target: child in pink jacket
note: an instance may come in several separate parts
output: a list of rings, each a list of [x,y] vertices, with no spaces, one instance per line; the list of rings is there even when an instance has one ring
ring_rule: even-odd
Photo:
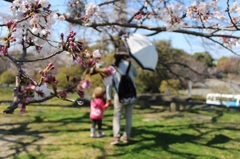
[[[104,133],[102,131],[102,127],[103,111],[109,106],[105,105],[105,103],[103,99],[102,99],[105,93],[101,87],[96,87],[94,90],[92,97],[92,99],[90,103],[90,118],[92,121],[92,125],[90,133],[91,138],[92,137],[103,137],[104,135]],[[96,136],[96,124],[98,127],[98,133]]]

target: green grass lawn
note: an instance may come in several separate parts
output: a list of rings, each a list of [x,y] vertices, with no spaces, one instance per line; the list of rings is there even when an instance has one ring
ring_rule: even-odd
[[[1,120],[0,125],[0,158],[28,159],[32,158],[43,159],[116,159],[237,159],[240,155],[240,127],[239,123],[240,117],[239,111],[222,108],[203,108],[198,106],[175,113],[169,112],[166,106],[156,105],[146,109],[142,109],[137,105],[134,110],[132,136],[130,143],[117,146],[110,145],[112,137],[112,126],[111,122],[113,113],[112,107],[105,112],[105,117],[103,123],[103,127],[106,137],[102,138],[90,138],[89,133],[91,122],[89,118],[89,106],[77,106],[54,98],[51,102],[27,106],[27,110],[25,114],[19,114],[19,108],[12,114],[3,114],[2,111],[8,106],[5,104],[0,105]],[[0,90],[0,97],[2,92]]]

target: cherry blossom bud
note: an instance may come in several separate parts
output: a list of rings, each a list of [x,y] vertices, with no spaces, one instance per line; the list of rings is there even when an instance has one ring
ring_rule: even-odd
[[[59,35],[61,36],[61,40],[64,40],[64,34],[62,33]]]
[[[82,90],[83,89],[80,83],[77,85],[77,90]]]
[[[18,104],[18,108],[22,108],[23,107],[23,103],[19,102]]]
[[[51,70],[55,69],[55,66],[53,66],[49,69]]]
[[[78,90],[77,93],[78,94],[80,98],[84,98],[85,93],[83,92],[85,91]]]
[[[112,75],[114,73],[115,69],[113,66],[109,66],[109,67],[103,69],[104,73],[108,75]]]
[[[90,81],[86,79],[86,80],[81,81],[78,85],[77,88],[79,90],[83,89],[87,89],[91,87],[90,85]]]
[[[38,73],[42,75],[44,74],[42,73],[44,73],[41,69]]]
[[[66,75],[66,78],[69,83],[69,80],[70,76],[68,75]]]
[[[89,59],[87,62],[87,66],[90,67],[94,66],[95,62],[96,63],[93,59]]]
[[[76,83],[77,82],[77,78],[75,77],[73,77],[71,81],[71,82]]]
[[[25,90],[25,88],[21,86],[19,90],[20,93],[23,93]]]
[[[86,79],[86,80],[81,81],[80,84],[83,89],[87,89],[91,88],[90,81]]]
[[[41,51],[43,47],[39,46],[36,45],[35,47],[37,52],[40,52]]]
[[[54,81],[55,84],[59,84],[59,81],[57,80]]]
[[[58,93],[60,97],[60,98],[65,99],[67,98],[67,92],[63,90],[59,91]]]
[[[27,106],[23,105],[20,111],[21,114],[25,113],[26,109],[26,107]]]
[[[142,18],[142,14],[140,13],[138,14],[133,18],[139,20]]]
[[[34,85],[29,85],[24,89],[29,90],[35,90],[36,88],[36,86]]]
[[[32,100],[31,99],[30,97],[26,97],[26,101],[28,102]]]
[[[2,46],[1,48],[0,46],[0,53],[3,53],[5,56],[8,55],[8,48],[6,46]]]
[[[53,64],[52,63],[48,63],[47,66],[53,66]]]
[[[53,70],[55,68],[52,63],[48,63],[46,68],[49,72],[49,70]]]

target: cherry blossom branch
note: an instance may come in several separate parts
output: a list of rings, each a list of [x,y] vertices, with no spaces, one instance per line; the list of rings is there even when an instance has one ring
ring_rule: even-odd
[[[135,16],[139,14],[145,7],[143,4],[142,7],[134,14],[132,16],[127,22],[128,23],[130,23],[134,20]]]
[[[160,31],[156,31],[150,34],[146,34],[145,36],[153,36],[158,34],[162,32]]]
[[[30,18],[30,16],[27,16],[27,17],[20,19],[22,20],[17,20],[16,23],[19,23],[24,21]],[[6,24],[0,24],[0,27],[8,26]]]
[[[108,35],[110,38],[110,39],[116,49],[118,46],[118,44],[116,40],[114,39],[113,35],[110,34],[106,28],[105,31]]]
[[[240,54],[239,54],[235,52],[231,49],[228,47],[226,47],[223,43],[219,43],[221,42],[215,40],[210,37],[208,37],[206,38],[218,44],[224,48],[228,50],[234,54],[238,56],[240,56]]]
[[[178,65],[188,69],[192,72],[193,72],[198,75],[202,75],[202,74],[193,69],[187,65],[186,64],[174,61],[175,62],[167,62],[164,64],[169,66],[170,65]]]
[[[33,33],[31,30],[27,29],[27,31],[31,33],[31,34],[37,38],[38,38],[45,41],[51,46],[55,48],[58,48],[56,46],[52,45],[52,43],[50,42],[57,43],[58,43],[58,41],[54,41],[46,38],[44,38],[38,35]]]
[[[238,30],[240,29],[238,28],[233,20],[229,11],[229,0],[226,1],[227,9],[226,10],[229,18],[231,22],[237,31]]]
[[[33,62],[46,60],[51,58],[57,55],[58,54],[62,53],[64,50],[59,50],[61,51],[56,52],[49,56],[41,58],[40,58],[29,60],[24,59],[26,60],[16,60],[16,62]]]
[[[110,4],[113,4],[122,0],[111,0],[113,1],[108,1],[98,4],[98,6],[102,6]]]
[[[166,28],[167,27],[157,27],[144,25],[138,24],[134,24],[124,23],[126,24],[115,22],[102,22],[104,23],[98,22],[100,23],[96,23],[88,24],[88,27],[106,26],[117,26],[129,28],[136,28],[150,30],[148,31],[168,32]],[[202,29],[202,27],[194,27],[184,26],[183,29],[176,30],[170,31],[173,32],[182,33],[186,34],[195,35],[203,37],[207,37],[212,36],[221,37],[238,38],[240,38],[237,36],[223,34],[219,34],[211,35],[206,33],[202,33],[194,31],[186,30],[182,30],[185,28]],[[72,19],[71,22],[75,24],[79,24],[79,20],[76,20]],[[207,27],[204,29],[217,29],[219,30],[219,28]],[[225,29],[228,31],[237,31],[235,30],[230,30],[226,28]],[[220,29],[220,30],[224,30],[224,28]]]

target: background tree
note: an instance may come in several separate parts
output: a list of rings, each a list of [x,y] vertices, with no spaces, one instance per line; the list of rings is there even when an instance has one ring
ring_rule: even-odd
[[[15,77],[13,73],[9,71],[5,71],[1,74],[0,79],[0,83],[3,84],[13,84],[15,81]]]
[[[160,89],[162,93],[164,93],[168,95],[170,94],[173,95],[177,95],[179,90],[181,89],[181,84],[179,80],[177,79],[172,79],[168,80],[164,80],[162,81],[159,89]]]
[[[63,65],[60,69],[59,67],[58,72],[56,78],[60,81],[61,81],[58,86],[61,88],[68,88],[70,83],[69,82],[67,78],[74,78],[72,77],[77,78],[75,79],[79,81],[82,80],[82,76],[84,72],[84,68],[80,67],[79,66],[79,65],[74,64],[76,65],[70,65],[72,66]]]
[[[66,19],[69,23],[85,27],[92,28],[96,34],[105,33],[110,36],[117,35],[122,31],[126,31],[130,33],[135,32],[140,32],[145,31],[144,33],[150,36],[155,36],[164,32],[169,32],[179,34],[191,35],[201,37],[219,45],[231,52],[235,54],[238,54],[235,48],[239,43],[239,36],[236,34],[231,34],[239,32],[239,28],[238,24],[239,20],[239,9],[240,4],[239,2],[226,0],[220,1],[213,0],[207,1],[185,1],[181,0],[159,1],[151,1],[145,0],[136,2],[131,0],[121,1],[120,0],[103,2],[96,5],[87,0],[85,3],[75,0],[69,0],[68,6],[68,10],[71,14]],[[117,11],[120,11],[117,13],[125,13],[120,17],[121,14],[111,14]],[[83,5],[87,5],[85,9],[85,14],[83,14]],[[4,0],[8,2],[13,2],[13,0]],[[124,20],[118,20],[123,17]]]
[[[232,57],[223,57],[218,60],[216,66],[217,64],[217,69],[219,74],[221,74],[221,73],[225,75],[233,74],[238,75],[239,75],[240,63],[240,58]]]
[[[209,67],[213,67],[214,66],[213,62],[214,60],[212,56],[211,56],[209,52],[197,52],[193,54],[193,57],[197,59],[196,60],[201,62],[205,64],[205,66]]]
[[[100,73],[104,76],[108,76],[112,72],[98,69],[97,71],[95,66],[101,57],[101,54],[97,51],[93,52],[86,49],[87,48],[84,43],[76,38],[76,32],[72,31],[68,32],[67,36],[61,32],[57,41],[55,37],[51,37],[51,28],[56,20],[64,20],[66,16],[57,14],[55,11],[51,11],[51,4],[46,1],[24,1],[14,1],[10,9],[12,16],[9,21],[0,25],[0,27],[5,28],[6,32],[0,39],[0,55],[3,60],[8,59],[15,67],[17,71],[15,78],[15,85],[13,102],[11,104],[8,108],[3,111],[6,113],[12,113],[17,107],[21,107],[21,112],[24,112],[27,104],[42,102],[50,99],[56,97],[69,101],[76,101],[67,99],[68,93],[76,92],[82,99],[85,91],[83,90],[90,87],[90,77],[92,73]],[[55,67],[52,63],[48,63],[45,69],[39,69],[40,79],[39,81],[31,77],[26,68],[31,67],[34,73],[37,68],[35,64],[39,61],[42,65],[47,60],[51,59],[60,54],[67,54],[74,62],[79,64],[79,67],[85,67],[85,73],[80,72],[82,77],[80,80],[75,77],[66,76],[68,83],[67,88],[61,90],[59,87],[59,82],[56,78],[53,71],[57,65],[57,60]],[[16,55],[11,49],[17,45],[20,45],[20,51]],[[51,91],[50,95],[46,94],[42,88],[45,84]],[[40,99],[33,98],[35,93],[42,98]],[[38,57],[31,54],[38,54]],[[75,69],[76,73],[80,69]],[[54,48],[53,50],[49,49],[50,47]]]
[[[131,33],[134,32],[140,32],[144,30],[146,34],[154,36],[163,32],[171,32],[171,33],[191,35],[202,37],[225,48],[233,53],[237,54],[237,53],[232,46],[237,46],[239,42],[237,34],[231,34],[234,32],[238,32],[239,30],[238,26],[239,2],[229,1],[230,0],[222,1],[180,1],[176,0],[164,1],[135,1],[129,0],[127,1],[110,1],[101,3],[97,5],[93,4],[87,6],[87,14],[82,16],[85,18],[68,17],[67,21],[71,23],[89,27],[104,33],[107,31],[108,35],[117,35],[121,31],[126,31]],[[124,18],[128,18],[123,21],[119,20],[119,14],[110,14],[117,10],[116,9],[125,13]],[[91,14],[92,9],[98,10],[100,14]],[[87,0],[85,4],[89,4]],[[87,17],[89,21],[85,21]]]
[[[1,56],[0,58],[0,74],[5,71],[10,67],[10,65],[9,61],[4,60]]]
[[[32,63],[49,59],[59,54],[69,52],[74,60],[80,59],[78,57],[84,58],[87,56],[81,56],[87,54],[82,47],[82,42],[77,41],[76,32],[70,32],[67,37],[62,33],[58,41],[54,40],[50,40],[50,27],[54,21],[53,17],[61,20],[65,20],[72,24],[92,29],[91,34],[82,34],[91,37],[100,37],[92,42],[99,42],[99,38],[104,35],[104,41],[114,44],[108,48],[114,48],[118,46],[120,41],[125,39],[132,33],[143,33],[149,36],[156,36],[164,32],[169,32],[177,34],[193,35],[204,38],[219,45],[237,55],[238,53],[235,48],[239,43],[239,37],[237,33],[239,32],[239,2],[226,0],[225,6],[221,5],[221,1],[198,1],[191,3],[188,1],[178,1],[174,0],[166,1],[121,1],[117,0],[104,2],[97,5],[86,1],[85,14],[62,14],[51,11],[51,7],[47,1],[27,1],[27,7],[21,3],[25,1],[14,1],[11,9],[15,17],[15,21],[10,21],[0,25],[8,30],[8,34],[3,37],[0,51],[2,56],[11,60],[18,70],[16,78],[17,83],[15,91],[14,101],[12,106],[10,112],[20,103],[26,105],[26,100],[27,98],[19,100],[17,96],[22,85],[29,85],[31,84],[38,85],[23,69],[27,63]],[[174,53],[166,57],[166,61],[159,59],[159,63],[156,72],[159,76],[166,78],[170,76],[174,76],[181,80],[192,78],[192,74],[187,74],[183,78],[181,76],[186,74],[178,74],[179,71],[183,71],[191,70],[195,74],[202,75],[198,72],[185,63],[181,63],[180,59],[186,59],[184,51],[171,49]],[[29,48],[35,48],[38,53],[43,47],[43,42],[47,42],[50,46],[54,46],[56,49],[55,53],[34,59],[28,59]],[[7,50],[13,43],[19,43],[22,47],[20,57],[15,57]],[[65,90],[60,93],[56,91],[56,84],[51,83],[55,91],[53,96],[64,97],[69,90]],[[41,73],[45,76],[50,73],[50,67],[52,70],[52,65],[48,65],[46,69]],[[83,11],[79,7],[83,6],[82,2],[80,5],[71,6],[71,9]],[[119,14],[111,14],[117,11],[124,16],[119,17]],[[146,90],[152,91],[154,89],[149,86]],[[191,58],[188,59],[183,62],[190,62]],[[86,69],[89,71],[92,64]],[[160,81],[156,81],[155,84],[160,84]],[[16,32],[19,36],[14,36]],[[92,57],[87,59],[91,61]],[[177,67],[182,65],[181,69]],[[41,101],[32,101],[28,103]],[[4,1],[12,2],[11,0]]]
[[[195,81],[203,81],[207,74],[205,74],[207,67],[205,67],[203,63],[196,61],[193,57],[182,50],[176,49],[171,46],[171,41],[155,41],[154,43],[156,47],[158,54],[158,62],[156,70],[156,72],[150,72],[144,71],[139,68],[139,73],[140,75],[138,79],[136,79],[136,82],[139,87],[139,92],[152,92],[156,93],[162,90],[159,90],[161,82],[164,80],[174,79],[178,79],[183,87],[187,87],[187,82],[188,80]]]

